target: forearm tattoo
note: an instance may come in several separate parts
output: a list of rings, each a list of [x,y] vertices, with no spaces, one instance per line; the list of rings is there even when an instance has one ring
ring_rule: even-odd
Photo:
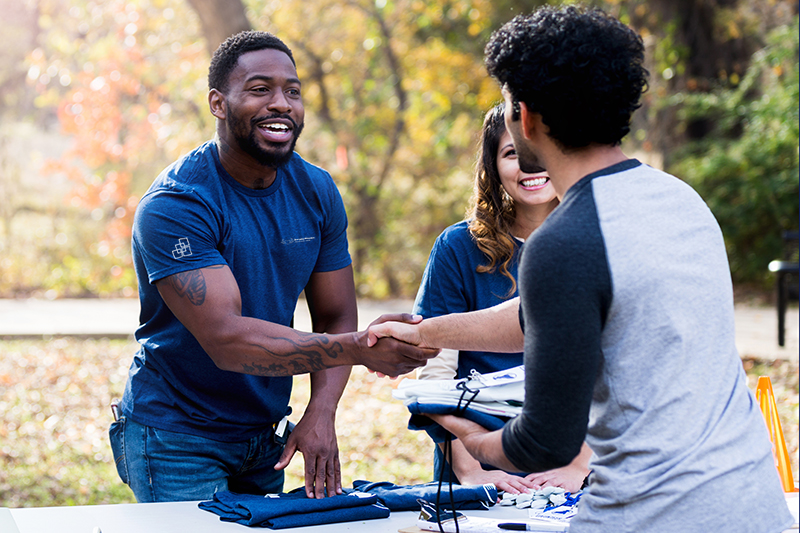
[[[336,360],[344,349],[340,342],[333,342],[325,336],[310,334],[301,334],[299,340],[295,340],[287,338],[273,338],[272,341],[278,343],[289,343],[293,348],[282,353],[275,352],[268,346],[251,344],[251,346],[262,351],[266,357],[281,359],[286,362],[277,362],[265,365],[259,362],[243,363],[243,371],[248,374],[263,376],[290,376],[322,370],[329,367],[324,362],[325,357]]]
[[[335,342],[324,335],[299,332],[296,338],[274,337],[270,339],[270,345],[250,344],[251,347],[259,351],[268,359],[275,361],[267,364],[257,361],[242,364],[243,373],[261,376],[290,376],[318,371],[328,368],[326,359],[335,360],[345,350],[340,342]],[[187,298],[195,307],[204,304],[207,292],[207,284],[201,269],[176,274],[168,278],[170,285],[179,296]],[[282,349],[278,352],[271,347],[277,344],[285,346],[289,344],[288,349]],[[222,266],[213,266],[208,268],[225,268]]]

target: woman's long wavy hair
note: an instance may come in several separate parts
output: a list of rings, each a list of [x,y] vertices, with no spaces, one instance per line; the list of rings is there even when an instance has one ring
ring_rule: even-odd
[[[487,256],[488,264],[478,266],[476,270],[480,273],[498,271],[511,280],[512,285],[507,297],[511,297],[516,291],[516,280],[509,270],[515,247],[515,242],[511,230],[515,220],[516,212],[514,202],[502,186],[498,171],[497,160],[500,138],[506,130],[504,119],[504,104],[500,103],[487,113],[484,120],[476,164],[473,194],[470,200],[470,208],[467,214],[469,221],[469,229],[479,249]]]

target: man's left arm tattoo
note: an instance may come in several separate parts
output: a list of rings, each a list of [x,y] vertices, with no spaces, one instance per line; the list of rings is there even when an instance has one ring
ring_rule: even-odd
[[[264,376],[289,376],[318,371],[328,368],[324,361],[325,357],[336,359],[345,350],[340,342],[333,342],[324,336],[308,334],[303,334],[300,342],[286,338],[273,338],[277,342],[288,342],[294,347],[290,352],[281,354],[274,351],[267,346],[261,345],[250,345],[261,350],[266,357],[280,359],[284,362],[274,362],[267,364],[256,361],[242,364],[243,371],[248,374]]]

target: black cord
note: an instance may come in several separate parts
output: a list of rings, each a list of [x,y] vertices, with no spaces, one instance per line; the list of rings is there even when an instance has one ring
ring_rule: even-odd
[[[440,513],[440,498],[445,468],[449,467],[449,476],[448,480],[451,488],[450,492],[451,496],[451,506],[454,506],[452,500],[452,479],[453,473],[452,466],[449,462],[448,456],[452,457],[451,444],[452,435],[448,432],[445,437],[443,445],[443,459],[440,468],[435,504],[436,502],[436,513],[437,523],[440,533],[444,533]],[[458,528],[457,519],[456,521],[456,528]]]
[[[453,479],[455,476],[452,466],[452,435],[447,431],[443,445],[443,461],[440,467],[439,478],[436,497],[436,511],[437,523],[440,533],[444,532],[439,509],[441,492],[446,465],[448,470],[448,484],[450,501],[450,505],[455,523],[455,529],[456,533],[460,533],[460,527],[458,521],[457,512],[453,492]],[[456,414],[462,414],[477,396],[480,390],[472,390],[467,386],[467,382],[470,378],[456,384],[456,388],[462,391],[456,407]],[[462,402],[468,393],[472,394],[462,406]]]

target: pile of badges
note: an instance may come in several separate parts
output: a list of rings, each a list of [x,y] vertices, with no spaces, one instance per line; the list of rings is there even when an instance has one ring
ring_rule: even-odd
[[[520,509],[530,508],[537,509],[544,509],[548,507],[557,507],[566,503],[570,494],[566,492],[564,488],[558,487],[546,487],[541,489],[518,494],[504,493],[500,502],[500,506],[515,506]]]

